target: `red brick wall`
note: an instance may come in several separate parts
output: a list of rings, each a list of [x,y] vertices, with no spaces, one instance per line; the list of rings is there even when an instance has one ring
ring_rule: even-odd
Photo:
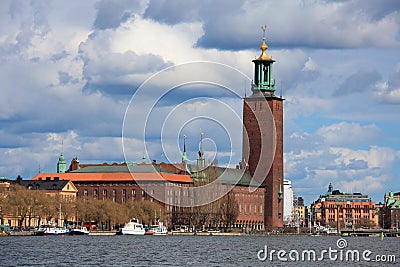
[[[276,227],[283,226],[283,99],[273,97],[261,98],[251,98],[245,98],[243,110],[243,121],[244,125],[243,140],[243,158],[248,157],[249,170],[254,179],[262,184],[265,188],[265,212],[264,221],[266,227]],[[278,192],[280,188],[282,192],[282,200],[278,200]],[[270,110],[272,113],[274,121],[271,121]],[[272,165],[267,164],[272,161]]]
[[[252,192],[249,191],[249,187],[241,186],[235,186],[232,191],[239,206],[239,210],[238,217],[236,223],[238,225],[264,225],[264,209],[265,211],[264,202],[264,188],[259,188]]]

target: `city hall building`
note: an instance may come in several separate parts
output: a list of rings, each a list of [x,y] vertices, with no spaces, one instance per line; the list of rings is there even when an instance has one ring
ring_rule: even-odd
[[[242,160],[236,169],[216,168],[223,174],[222,185],[232,187],[231,193],[235,198],[238,210],[237,219],[233,226],[238,228],[254,230],[261,230],[283,226],[283,206],[284,200],[283,185],[284,181],[283,172],[283,98],[275,95],[276,87],[273,75],[273,63],[276,61],[266,54],[268,47],[264,36],[260,45],[261,55],[253,60],[254,66],[254,78],[252,84],[252,95],[245,96],[243,104],[243,141]],[[200,151],[196,166],[188,165],[186,159],[186,149],[185,145],[181,164],[164,163],[140,164],[129,163],[115,164],[81,164],[77,158],[73,158],[68,169],[62,153],[57,164],[57,173],[49,174],[39,173],[31,180],[67,180],[72,182],[78,191],[77,197],[92,197],[99,200],[108,199],[121,203],[146,200],[159,202],[163,207],[167,217],[172,218],[173,212],[180,206],[190,206],[194,201],[189,195],[194,184],[199,181],[206,180],[204,168],[204,153]],[[262,145],[269,144],[273,141],[273,145]],[[186,202],[182,203],[183,198]]]

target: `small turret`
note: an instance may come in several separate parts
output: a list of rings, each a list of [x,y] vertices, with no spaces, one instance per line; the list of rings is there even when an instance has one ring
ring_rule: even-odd
[[[61,153],[59,157],[59,159],[57,165],[57,173],[65,173],[66,171],[66,164],[65,159],[63,153]]]
[[[327,195],[332,195],[333,189],[333,187],[331,183],[330,183],[328,187],[328,190]]]

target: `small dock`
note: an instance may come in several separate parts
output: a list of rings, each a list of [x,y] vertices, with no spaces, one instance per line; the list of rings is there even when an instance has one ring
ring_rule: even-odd
[[[89,234],[91,236],[112,236],[116,235],[117,231],[113,230],[114,231],[108,231],[97,230],[93,231],[90,231]]]
[[[169,232],[168,235],[185,236],[238,236],[247,235],[243,233],[229,232],[186,232],[172,231],[174,232]]]
[[[356,230],[348,229],[342,229],[341,231],[341,235],[344,236],[380,236],[383,234],[382,233],[387,237],[400,237],[400,231],[395,229],[354,229]]]

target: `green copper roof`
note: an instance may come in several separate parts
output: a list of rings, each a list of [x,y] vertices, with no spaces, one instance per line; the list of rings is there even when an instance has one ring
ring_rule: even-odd
[[[57,165],[57,173],[65,173],[66,171],[66,164],[65,159],[63,154],[61,153],[59,157],[59,159]]]
[[[126,166],[88,166],[71,172],[78,173],[119,173],[117,172],[123,173],[130,172],[139,173],[143,173],[162,172],[166,173],[168,172],[156,166],[150,165],[152,164],[149,164],[145,165],[134,165]]]
[[[256,187],[260,185],[259,184],[253,181],[251,176],[248,172],[241,169],[226,168],[222,167],[221,167],[212,166],[207,168],[215,168],[216,175],[218,175],[218,178],[221,183],[226,184],[236,185],[247,186],[252,186]],[[192,173],[195,177],[196,174],[196,170],[192,169]],[[208,174],[209,170],[205,169],[204,173]],[[213,169],[210,172],[213,173]]]
[[[65,163],[65,159],[63,154],[61,153],[59,157],[59,163]]]
[[[400,199],[399,199],[394,203],[393,204],[390,208],[393,209],[393,208],[400,209]]]

